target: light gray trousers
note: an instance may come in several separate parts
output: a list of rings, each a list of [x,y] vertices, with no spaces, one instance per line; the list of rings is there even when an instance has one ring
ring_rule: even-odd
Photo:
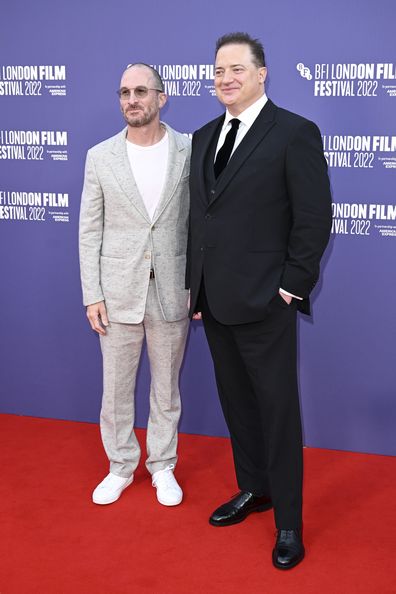
[[[122,324],[110,322],[105,335],[100,337],[103,360],[103,378],[104,388],[100,421],[100,425],[103,444],[110,463],[110,470],[113,474],[123,477],[131,476],[139,463],[141,451],[134,430],[135,410],[134,395],[137,371],[145,336],[151,375],[150,400],[150,411],[147,429],[147,455],[146,466],[151,474],[177,462],[177,429],[181,411],[180,395],[178,386],[180,369],[183,357],[189,322],[187,318],[174,322],[166,322],[163,317],[158,300],[154,278],[149,284],[145,314],[141,324]]]

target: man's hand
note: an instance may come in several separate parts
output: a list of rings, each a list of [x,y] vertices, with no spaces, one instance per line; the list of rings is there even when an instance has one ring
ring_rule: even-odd
[[[97,332],[101,335],[105,335],[106,333],[105,327],[109,325],[105,303],[104,301],[103,301],[88,305],[86,311],[87,316],[92,329]]]
[[[280,295],[289,306],[291,302],[292,301],[292,297],[291,296],[284,293],[280,290],[279,289],[279,293]]]
[[[202,319],[202,315],[201,312],[195,312],[192,317],[193,320],[200,320]],[[189,310],[190,308],[190,292],[189,290],[188,300],[188,304],[187,305]]]

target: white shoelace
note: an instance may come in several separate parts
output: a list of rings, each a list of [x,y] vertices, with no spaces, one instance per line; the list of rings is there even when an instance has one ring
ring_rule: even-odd
[[[167,488],[176,488],[175,481],[176,483],[173,473],[175,466],[174,464],[170,464],[164,469],[153,473],[157,475],[153,478],[152,483],[153,486],[157,486],[157,482],[162,481]]]

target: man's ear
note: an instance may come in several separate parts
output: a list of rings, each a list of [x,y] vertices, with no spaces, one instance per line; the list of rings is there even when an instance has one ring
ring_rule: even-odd
[[[261,67],[259,70],[259,77],[260,83],[264,83],[266,79],[267,75],[267,68],[265,67]]]
[[[160,108],[164,107],[168,99],[167,95],[164,93],[160,93],[159,96],[159,104]]]

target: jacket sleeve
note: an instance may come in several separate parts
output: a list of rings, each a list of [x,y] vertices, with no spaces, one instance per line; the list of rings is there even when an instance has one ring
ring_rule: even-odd
[[[291,205],[292,215],[292,225],[288,245],[288,252],[280,284],[282,288],[291,293],[302,297],[307,298],[317,282],[319,276],[320,260],[328,242],[331,230],[332,219],[330,186],[320,132],[317,126],[311,122],[305,120],[295,133],[287,147],[286,160],[286,176],[288,193]]]
[[[79,239],[80,267],[83,296],[83,304],[87,305],[104,300],[104,296],[102,291],[100,277],[100,257],[103,234],[104,210],[104,201],[103,192],[97,176],[94,160],[89,150],[88,151],[85,168],[85,173],[80,212]]]

